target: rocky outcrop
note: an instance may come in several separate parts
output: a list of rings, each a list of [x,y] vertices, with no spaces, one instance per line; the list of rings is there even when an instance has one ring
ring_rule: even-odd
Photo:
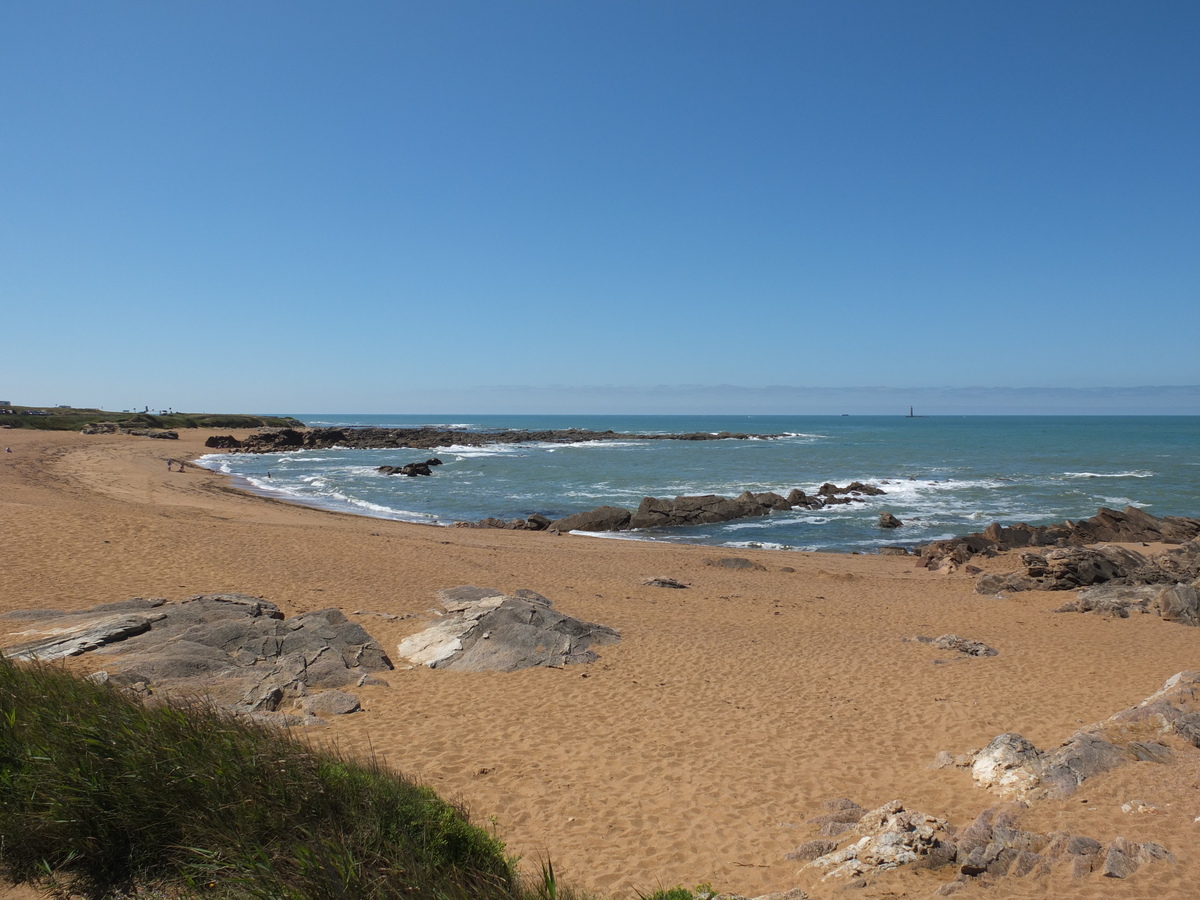
[[[453,523],[453,527],[478,529],[485,528],[491,528],[513,530],[540,531],[545,530],[551,525],[551,519],[536,513],[525,519],[504,520],[493,516],[473,522],[461,521]]]
[[[1143,865],[1155,861],[1174,861],[1168,850],[1153,842],[1140,843],[1119,837],[1105,845],[1091,838],[1062,832],[1040,833],[1019,829],[1018,822],[1025,805],[1014,803],[984,810],[969,826],[959,829],[944,819],[913,810],[897,799],[862,815],[837,842],[817,840],[801,845],[787,857],[798,860],[811,859],[806,867],[827,870],[822,880],[845,879],[853,884],[855,879],[870,879],[899,868],[955,871],[955,878],[936,890],[939,895],[951,895],[971,881],[987,874],[991,879],[1039,877],[1059,868],[1068,868],[1074,877],[1086,877],[1098,872],[1098,877],[1126,878]],[[845,846],[819,853],[833,843],[835,848],[848,840]]]
[[[633,514],[627,509],[608,506],[602,506],[595,509],[565,517],[551,522],[548,529],[560,532],[579,531],[599,532],[627,530]]]
[[[843,495],[851,495],[856,496],[860,495],[875,496],[882,495],[887,492],[878,487],[855,481],[844,487],[839,487],[831,483],[825,483],[818,490],[819,495],[825,497],[833,497]]]
[[[1200,626],[1200,592],[1194,586],[1185,584],[1165,585],[1102,585],[1080,591],[1076,599],[1065,604],[1053,611],[1060,613],[1078,612],[1083,613],[1095,612],[1104,615],[1127,618],[1132,614],[1156,614],[1166,621],[1192,626]]]
[[[767,515],[773,510],[789,511],[792,507],[785,498],[773,492],[755,493],[747,491],[733,499],[715,495],[679,496],[673,499],[645,497],[627,524],[630,529],[657,527],[691,526],[716,523],[742,518]]]
[[[890,512],[884,510],[879,517],[879,527],[889,529],[899,528],[903,525],[902,521],[898,519]]]
[[[122,685],[142,685],[144,690],[181,694],[202,694],[234,710],[254,714],[275,712],[285,700],[303,698],[315,691],[377,682],[373,673],[393,668],[384,650],[366,631],[335,609],[316,610],[286,620],[275,603],[248,595],[224,593],[196,595],[174,604],[155,597],[103,605],[83,613],[27,614],[27,622],[15,637],[37,637],[3,650],[7,658],[44,661],[104,649],[105,680]]]
[[[1174,733],[1196,747],[1200,747],[1200,672],[1188,671],[1173,675],[1159,691],[1137,705],[1078,731],[1056,748],[1042,751],[1018,733],[1011,732],[998,735],[985,748],[953,758],[954,765],[969,769],[977,785],[1009,799],[1026,801],[1070,796],[1089,778],[1135,761],[1168,762],[1172,756],[1172,749],[1152,738]]]
[[[211,435],[205,442],[205,447],[213,449],[237,449],[243,447],[243,442],[232,435]]]
[[[619,642],[619,634],[611,628],[566,616],[554,610],[550,600],[532,591],[519,590],[508,596],[492,589],[466,586],[439,591],[439,599],[447,614],[428,628],[400,642],[398,653],[414,664],[432,668],[468,671],[511,671],[536,666],[559,666],[591,662],[599,657],[590,647]]]
[[[386,475],[401,475],[410,477],[419,476],[432,476],[432,467],[443,465],[442,461],[435,457],[422,462],[411,463],[400,466],[383,465],[376,467],[376,471]]]
[[[823,494],[811,497],[795,488],[786,497],[774,492],[745,492],[733,498],[716,495],[680,496],[673,498],[644,497],[636,511],[607,506],[553,521],[549,527],[558,531],[612,531],[662,527],[681,527],[702,525],[767,515],[774,511],[787,511],[794,508],[819,509],[828,504],[859,501],[859,493],[883,494],[881,489],[855,482],[846,489],[827,484],[821,490],[832,489]]]
[[[1200,579],[1200,540],[1194,540],[1150,556],[1119,546],[1056,549],[1040,553],[1029,552],[1020,554],[1023,571],[1000,575],[994,574],[981,576],[976,585],[977,593],[996,593],[1002,590],[1075,590],[1101,584],[1134,586],[1188,583]]]
[[[933,542],[921,548],[921,566],[951,572],[975,555],[995,556],[999,552],[1030,547],[1079,547],[1102,542],[1149,543],[1182,543],[1200,537],[1200,519],[1167,516],[1160,518],[1132,506],[1128,506],[1122,511],[1101,507],[1095,516],[1082,521],[1043,526],[1032,526],[1022,523],[1009,527],[994,523],[983,531],[947,540]]]
[[[976,657],[990,657],[998,655],[999,651],[980,641],[966,639],[954,634],[946,634],[936,638],[920,635],[913,638],[903,640],[932,645],[938,649],[957,652],[965,656]]]
[[[1150,557],[1120,546],[1105,546],[1097,548],[1062,548],[1039,553],[1021,553],[1022,570],[1004,574],[986,574],[979,577],[974,590],[982,595],[1031,590],[1058,591],[1077,590],[1077,598],[1057,608],[1056,612],[1097,613],[1127,618],[1132,614],[1157,614],[1166,621],[1200,627],[1200,540],[1193,540]]]

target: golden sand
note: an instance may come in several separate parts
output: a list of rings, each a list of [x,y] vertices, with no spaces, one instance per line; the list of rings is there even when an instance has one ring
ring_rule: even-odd
[[[1200,668],[1200,631],[1144,616],[1121,619],[1051,613],[1065,595],[1033,592],[1002,600],[974,595],[971,576],[927,573],[911,558],[744,550],[767,570],[725,570],[703,564],[721,549],[594,539],[580,536],[419,526],[303,508],[244,494],[205,469],[167,472],[166,459],[200,456],[207,433],[181,435],[180,441],[12,430],[0,438],[14,452],[0,455],[0,611],[35,608],[79,609],[140,595],[178,599],[201,592],[234,591],[264,596],[290,614],[334,606],[359,622],[394,655],[397,641],[420,628],[439,588],[466,584],[543,593],[564,613],[617,628],[623,637],[592,665],[489,674],[399,668],[385,675],[391,686],[360,689],[364,710],[308,732],[313,739],[386,760],[467,805],[478,822],[492,822],[512,851],[534,866],[548,856],[563,882],[616,897],[699,881],[748,896],[800,886],[816,897],[840,897],[842,887],[784,856],[816,833],[806,822],[824,800],[845,796],[870,809],[894,799],[962,826],[995,801],[960,768],[929,769],[938,750],[960,753],[983,746],[1000,732],[1018,731],[1041,747],[1054,746],[1080,727],[1142,700],[1179,670]],[[971,886],[958,897],[1185,898],[1199,897],[1200,752],[1177,743],[1175,764],[1135,763],[1089,781],[1070,799],[1037,803],[1022,817],[1022,828],[1163,843],[1178,861],[1145,866],[1128,879],[1071,878],[1067,866],[1042,879],[1006,879],[996,887]],[[884,875],[853,895],[925,897],[954,874],[946,870]],[[952,633],[997,647],[996,658],[962,658],[903,638]],[[662,574],[690,584],[686,591],[647,587],[642,581]],[[1131,798],[1158,807],[1157,813],[1122,813]],[[988,571],[1015,569],[1013,559],[988,560]],[[412,616],[391,621],[355,611]]]

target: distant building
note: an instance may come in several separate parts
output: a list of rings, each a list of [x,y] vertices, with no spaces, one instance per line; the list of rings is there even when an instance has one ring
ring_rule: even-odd
[[[1,402],[0,400],[0,407],[10,407],[11,405],[11,401],[6,400],[2,400]]]

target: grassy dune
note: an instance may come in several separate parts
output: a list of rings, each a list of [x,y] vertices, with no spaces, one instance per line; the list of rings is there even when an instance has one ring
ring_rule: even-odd
[[[265,427],[304,427],[302,422],[291,417],[245,415],[237,414],[174,413],[159,414],[153,413],[104,411],[105,410],[47,407],[15,407],[4,408],[13,411],[0,414],[0,426],[46,430],[79,430],[85,426],[103,423],[115,423],[122,427],[142,429],[174,429],[201,428],[246,429]]]
[[[132,888],[159,890],[165,896],[333,900],[413,897],[511,900],[567,895],[550,880],[523,890],[500,840],[469,822],[465,811],[438,798],[432,791],[378,765],[312,750],[278,729],[234,719],[207,706],[147,708],[117,690],[78,679],[51,667],[17,665],[0,659],[0,873],[12,882],[33,884],[98,900]]]

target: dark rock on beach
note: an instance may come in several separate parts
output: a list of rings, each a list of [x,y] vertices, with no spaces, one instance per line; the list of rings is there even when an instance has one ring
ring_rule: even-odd
[[[650,586],[673,589],[687,589],[688,585],[670,577],[662,576],[657,576],[642,582],[644,586]]]
[[[550,522],[549,529],[561,532],[576,530],[598,532],[623,530],[628,528],[632,515],[628,509],[608,506],[602,506],[590,511],[579,513]]]
[[[243,447],[243,442],[232,435],[211,435],[205,442],[205,447],[213,449],[237,449]]]
[[[495,517],[490,517],[473,522],[461,521],[453,523],[453,527],[479,529],[490,528],[512,530],[539,531],[545,530],[552,522],[546,517],[535,513],[524,519],[505,520]]]

